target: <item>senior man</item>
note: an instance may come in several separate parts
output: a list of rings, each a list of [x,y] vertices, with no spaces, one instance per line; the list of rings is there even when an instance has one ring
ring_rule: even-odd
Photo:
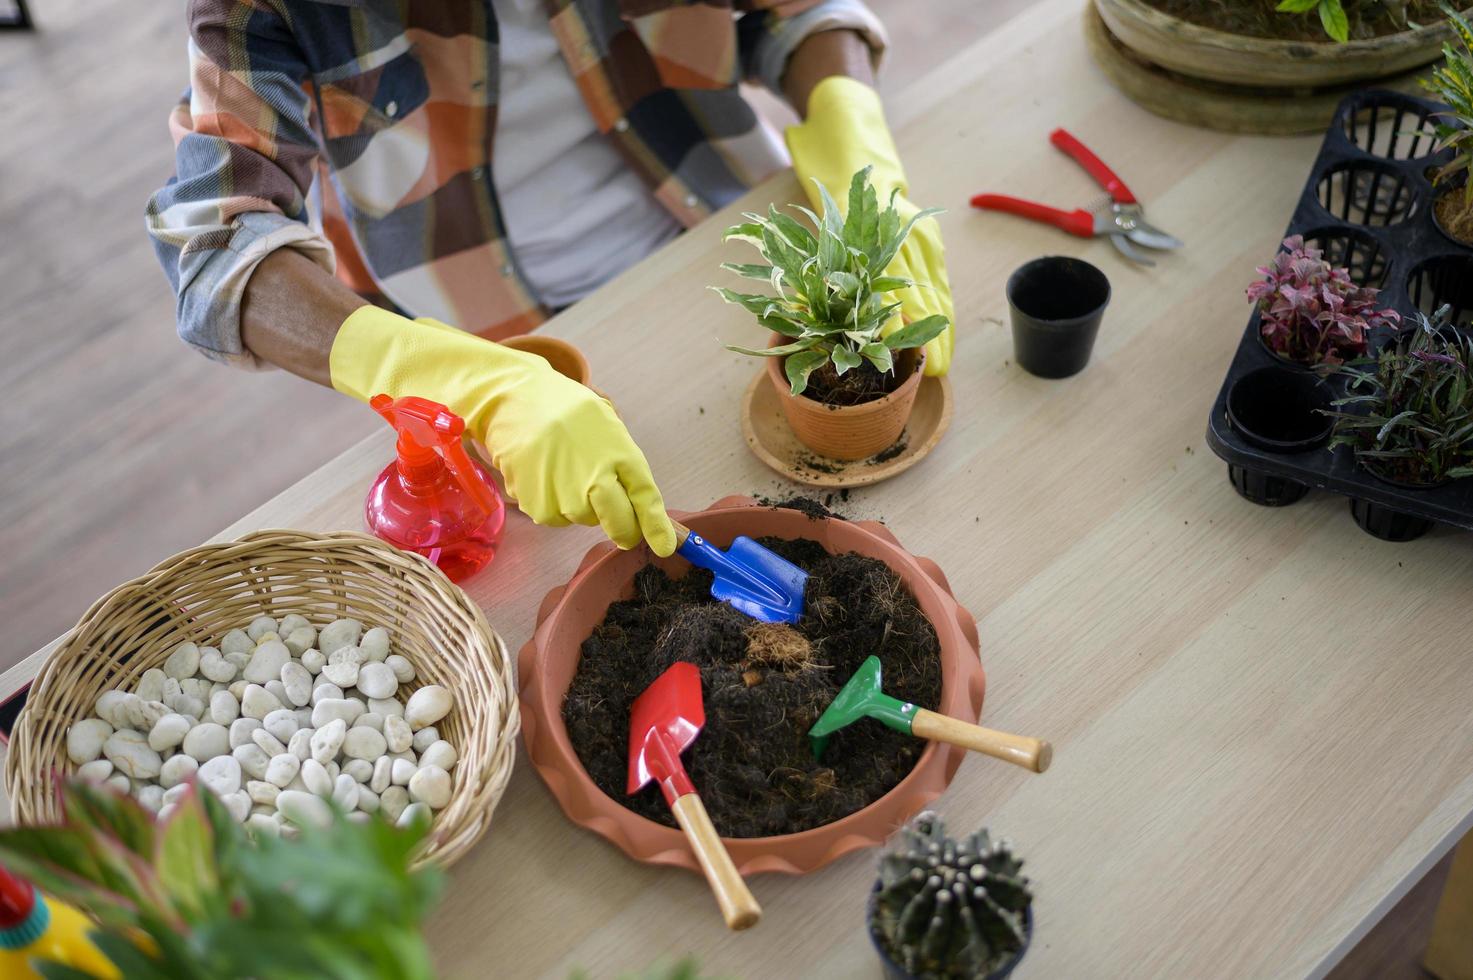
[[[487,446],[519,508],[540,524],[598,524],[623,549],[645,540],[661,556],[673,552],[676,538],[647,461],[605,399],[553,372],[546,362],[493,341],[526,332],[786,164],[782,145],[743,98],[738,82],[750,78],[785,96],[805,121],[786,134],[798,176],[842,191],[854,171],[871,164],[881,196],[908,189],[871,80],[884,45],[883,27],[857,0],[189,0],[190,88],[171,116],[177,174],[148,202],[148,231],[176,293],[179,336],[211,358],[248,367],[275,365],[364,401],[379,392],[426,397],[447,404]],[[920,223],[896,261],[902,273],[934,286],[899,296],[910,319],[951,310],[938,229],[931,220]],[[928,345],[927,373],[945,373],[953,345],[950,331]]]

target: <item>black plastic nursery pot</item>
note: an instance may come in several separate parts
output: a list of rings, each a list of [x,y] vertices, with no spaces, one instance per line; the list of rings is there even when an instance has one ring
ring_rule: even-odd
[[[1473,250],[1446,237],[1433,220],[1435,191],[1428,175],[1450,158],[1447,152],[1435,152],[1430,120],[1446,107],[1406,93],[1368,89],[1348,96],[1338,108],[1285,231],[1321,249],[1330,263],[1346,267],[1357,284],[1382,289],[1380,304],[1397,311],[1405,320],[1449,304],[1456,329],[1473,330]],[[1321,374],[1273,353],[1262,340],[1258,312],[1251,313],[1208,419],[1207,444],[1227,463],[1231,485],[1246,499],[1269,506],[1292,504],[1313,488],[1347,496],[1356,522],[1369,533],[1388,541],[1410,541],[1438,522],[1473,530],[1473,479],[1450,481],[1433,488],[1387,482],[1361,465],[1350,446],[1323,449],[1332,426],[1311,422],[1310,411],[1347,394],[1345,377]],[[1384,326],[1370,332],[1366,350],[1377,351],[1392,339],[1396,330]],[[1370,120],[1369,138],[1361,138],[1351,120]]]
[[[886,980],[919,980],[916,976],[894,962],[874,928],[875,905],[879,891],[878,881],[873,889],[867,902],[866,931],[874,947]],[[976,980],[1004,980],[1011,975],[1027,951],[1031,943],[1033,924],[1032,912],[1030,907],[1025,914],[1025,937],[1022,947],[998,969]]]
[[[1078,259],[1061,256],[1046,256],[1031,261],[1017,269],[1008,280],[1006,292],[1010,307],[1016,359],[1024,369],[1037,376],[1048,378],[1065,378],[1081,372],[1088,362],[1111,291],[1108,279],[1097,267]]]

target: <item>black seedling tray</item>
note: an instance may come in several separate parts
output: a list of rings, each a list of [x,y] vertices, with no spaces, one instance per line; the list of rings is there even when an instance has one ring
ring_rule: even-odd
[[[1307,243],[1323,249],[1331,264],[1347,267],[1357,283],[1383,288],[1380,303],[1408,317],[1450,304],[1459,329],[1473,326],[1473,250],[1444,235],[1433,219],[1434,192],[1427,173],[1450,157],[1432,151],[1431,116],[1443,108],[1439,103],[1392,91],[1368,90],[1351,95],[1338,107],[1285,235],[1303,235]],[[1407,488],[1379,479],[1358,465],[1349,446],[1328,451],[1323,443],[1295,451],[1271,451],[1249,441],[1228,421],[1229,390],[1248,373],[1267,367],[1282,367],[1286,391],[1316,375],[1271,353],[1259,338],[1259,315],[1254,310],[1211,412],[1207,433],[1209,447],[1229,464],[1230,479],[1241,494],[1259,504],[1291,504],[1311,488],[1350,496],[1356,519],[1372,534],[1400,541],[1415,537],[1433,521],[1473,529],[1473,478],[1427,489]],[[1377,351],[1395,331],[1383,328],[1370,333],[1368,350]],[[1325,380],[1331,399],[1343,396],[1347,379],[1333,376]],[[1366,510],[1380,511],[1379,517],[1367,522]]]

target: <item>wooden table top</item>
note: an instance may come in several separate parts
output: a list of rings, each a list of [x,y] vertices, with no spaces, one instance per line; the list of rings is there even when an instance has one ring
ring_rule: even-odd
[[[1465,636],[1473,554],[1468,537],[1440,530],[1411,545],[1383,544],[1356,529],[1341,498],[1319,495],[1277,511],[1238,499],[1204,441],[1205,418],[1248,313],[1242,289],[1280,237],[1319,141],[1238,137],[1177,126],[1144,113],[1109,87],[1084,54],[1077,0],[1047,0],[937,70],[891,109],[918,203],[940,205],[959,320],[953,428],[931,457],[903,476],[857,493],[843,507],[851,516],[883,519],[912,551],[935,558],[979,623],[989,682],[985,723],[1052,739],[1056,762],[1042,777],[971,757],[938,807],[958,832],[984,824],[1014,842],[1037,886],[1035,940],[1016,976],[1290,976],[1324,971],[1473,823],[1473,662]],[[450,893],[428,929],[446,977],[614,975],[664,955],[697,954],[708,972],[737,978],[877,976],[862,917],[876,853],[862,851],[807,877],[753,879],[766,917],[751,933],[727,934],[698,876],[639,865],[563,818],[522,754],[489,836],[453,869]],[[786,174],[640,264],[545,328],[580,345],[650,459],[670,506],[697,508],[727,494],[791,492],[745,449],[735,408],[757,365],[719,346],[761,337],[746,315],[705,290],[742,250],[719,239],[734,212],[799,197]],[[1002,283],[1018,264],[1045,253],[1081,254],[1108,272],[1115,292],[1090,368],[1072,380],[1040,381],[1013,365]],[[1074,207],[1098,195],[1090,178],[1046,141],[1059,124],[1083,138],[1131,184],[1154,220],[1189,244],[1151,271],[1132,267],[1104,241],[1084,242],[1039,225],[968,209],[967,197],[986,188]],[[529,638],[540,597],[570,574],[598,531],[540,529],[514,515],[496,564],[467,586],[513,649]],[[360,528],[363,493],[393,451],[387,427],[224,531],[222,539],[261,527]],[[0,677],[6,693],[32,676],[45,649]]]

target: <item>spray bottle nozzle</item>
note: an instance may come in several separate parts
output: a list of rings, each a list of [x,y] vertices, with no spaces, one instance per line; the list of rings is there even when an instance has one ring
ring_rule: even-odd
[[[376,394],[370,401],[370,406],[384,418],[399,434],[397,450],[403,472],[431,466],[440,458],[457,482],[489,515],[497,509],[498,503],[466,453],[461,441],[465,428],[465,421],[444,405],[421,397],[411,396],[394,399],[386,394]]]

